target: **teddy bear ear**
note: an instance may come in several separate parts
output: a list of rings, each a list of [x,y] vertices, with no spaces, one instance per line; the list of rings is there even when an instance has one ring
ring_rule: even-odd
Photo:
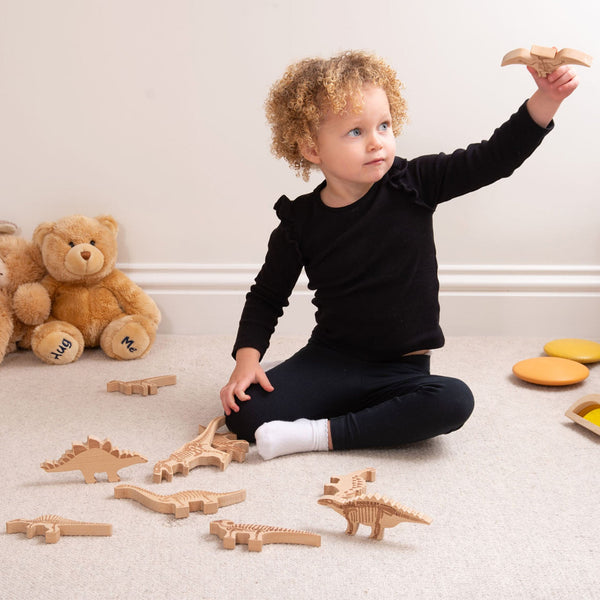
[[[102,215],[96,217],[95,216],[96,220],[106,227],[115,235],[117,234],[119,227],[117,221],[110,215]]]
[[[41,248],[44,238],[48,234],[53,230],[55,223],[51,222],[46,222],[37,226],[34,232],[32,237],[33,241],[37,246]]]

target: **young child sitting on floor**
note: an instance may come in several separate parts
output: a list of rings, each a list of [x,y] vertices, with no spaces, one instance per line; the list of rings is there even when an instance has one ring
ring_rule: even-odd
[[[579,85],[574,71],[564,65],[544,79],[529,68],[538,89],[488,140],[448,154],[427,155],[411,160],[395,157],[395,140],[407,115],[395,71],[380,58],[363,52],[346,52],[327,60],[309,58],[291,66],[271,90],[265,109],[272,128],[274,154],[285,159],[306,180],[312,168],[320,169],[325,179],[315,190],[292,201],[283,195],[274,206],[280,223],[270,236],[265,262],[247,296],[233,352],[236,362],[231,378],[220,394],[229,429],[241,438],[254,442],[264,460],[295,452],[402,445],[455,431],[465,423],[473,409],[473,396],[466,384],[455,378],[431,375],[429,350],[443,346],[444,338],[439,323],[438,279],[432,220],[437,205],[510,175],[533,152],[553,127],[552,119],[561,102]],[[317,322],[307,345],[290,358],[265,373],[259,363],[303,267],[314,295]]]

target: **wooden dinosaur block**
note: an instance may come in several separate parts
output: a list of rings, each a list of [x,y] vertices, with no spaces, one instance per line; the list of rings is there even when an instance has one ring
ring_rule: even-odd
[[[578,400],[570,406],[565,415],[576,423],[596,434],[600,436],[600,394],[589,394]]]
[[[331,495],[343,499],[362,495],[366,493],[366,481],[371,482],[375,481],[375,468],[367,468],[362,470],[358,470],[343,476],[335,476],[330,478],[330,484],[324,484],[324,495]]]
[[[6,531],[8,534],[17,533],[26,533],[27,538],[31,538],[38,535],[44,535],[46,543],[56,543],[60,539],[61,535],[78,536],[112,536],[112,525],[103,523],[90,523],[77,521],[66,519],[56,515],[45,515],[34,519],[17,519],[6,522]]]
[[[372,530],[370,537],[382,540],[385,528],[393,527],[402,522],[406,522],[430,524],[433,520],[422,514],[379,495],[360,495],[347,499],[341,499],[335,496],[324,496],[317,501],[320,504],[331,508],[346,518],[347,524],[346,534],[355,535],[360,524],[370,526]]]
[[[580,51],[569,48],[565,48],[559,51],[555,48],[533,45],[530,50],[519,48],[507,53],[503,58],[501,66],[513,64],[522,64],[533,67],[537,72],[539,77],[545,77],[561,65],[566,64],[571,64],[591,67],[592,61],[592,57]]]
[[[72,448],[68,450],[56,461],[47,461],[41,464],[41,468],[48,472],[62,472],[80,470],[84,477],[86,483],[93,483],[97,481],[95,477],[96,473],[106,473],[109,482],[119,482],[120,478],[117,473],[121,469],[135,464],[146,463],[147,459],[138,453],[127,450],[122,451],[113,447],[109,439],[101,440],[89,435],[86,443],[76,442],[72,444]]]
[[[176,375],[165,375],[125,382],[118,380],[112,380],[107,383],[107,391],[112,392],[117,391],[127,395],[138,394],[144,396],[157,394],[158,388],[164,386],[176,384]]]
[[[225,424],[225,417],[221,416],[212,420],[206,428],[202,428],[201,434],[170,455],[168,459],[157,462],[154,466],[153,481],[158,484],[164,479],[171,481],[174,473],[181,473],[187,477],[190,470],[201,465],[211,465],[218,466],[222,471],[228,466],[232,459],[238,462],[243,462],[249,447],[248,442],[236,439],[234,434],[226,434],[220,435],[215,443],[216,431]]]
[[[218,493],[200,490],[183,491],[168,495],[162,495],[156,494],[146,489],[126,484],[115,486],[114,493],[115,498],[126,498],[135,500],[150,509],[160,513],[174,514],[176,518],[184,518],[189,516],[190,512],[201,511],[205,514],[213,514],[217,512],[218,508],[242,502],[246,499],[246,491],[242,489],[237,491],[225,493]]]
[[[261,552],[263,544],[296,544],[320,547],[321,543],[320,535],[308,532],[254,524],[239,524],[229,520],[218,520],[210,523],[210,533],[218,536],[223,542],[223,547],[227,549],[234,549],[236,544],[247,544],[249,551]]]

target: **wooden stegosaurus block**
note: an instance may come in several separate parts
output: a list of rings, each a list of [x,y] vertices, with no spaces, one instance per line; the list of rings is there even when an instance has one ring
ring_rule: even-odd
[[[106,472],[109,482],[117,482],[121,480],[117,472],[121,469],[135,464],[146,463],[147,459],[139,453],[113,447],[109,439],[101,440],[89,435],[86,443],[76,442],[72,444],[72,448],[68,450],[56,461],[46,461],[41,464],[41,468],[50,473],[80,470],[84,477],[86,483],[96,483],[95,474]]]

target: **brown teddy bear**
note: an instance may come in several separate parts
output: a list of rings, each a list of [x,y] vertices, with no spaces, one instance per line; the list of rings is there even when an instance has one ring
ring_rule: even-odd
[[[35,244],[16,235],[17,229],[14,224],[0,220],[0,364],[6,355],[20,347],[28,348],[32,325],[44,322],[48,317],[50,310],[50,303],[44,290],[37,283],[46,273],[39,248]],[[26,305],[21,304],[22,297],[26,297]]]
[[[78,360],[85,347],[100,347],[111,358],[125,360],[143,357],[152,346],[161,317],[159,309],[151,298],[122,272],[116,269],[118,224],[112,216],[105,215],[92,218],[74,214],[52,223],[43,223],[34,230],[33,239],[40,250],[48,274],[41,283],[47,291],[52,307],[49,319],[34,329],[31,341],[32,350],[43,361],[50,364],[65,364]]]

